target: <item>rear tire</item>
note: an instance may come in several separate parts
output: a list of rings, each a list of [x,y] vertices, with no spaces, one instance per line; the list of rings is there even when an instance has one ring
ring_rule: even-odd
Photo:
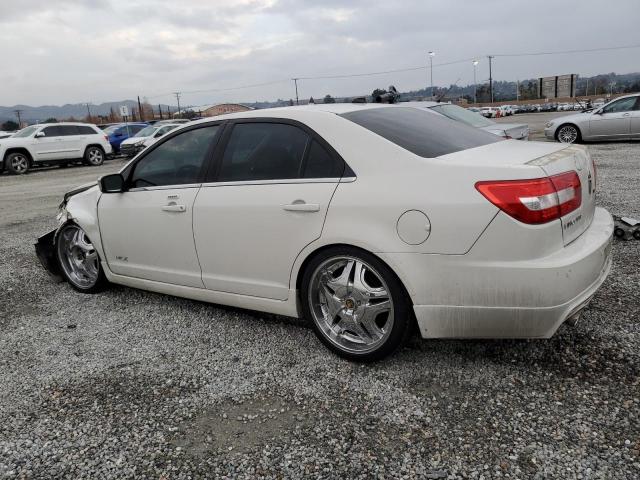
[[[351,361],[370,362],[379,360],[391,354],[406,342],[411,332],[414,321],[411,302],[401,282],[390,268],[378,258],[368,252],[348,246],[327,248],[313,258],[306,267],[301,281],[301,304],[304,317],[311,323],[315,333],[322,343],[336,354]]]
[[[91,166],[99,166],[104,163],[105,155],[104,151],[99,147],[91,146],[86,149],[85,153],[84,158],[85,163]]]
[[[25,174],[29,171],[31,164],[30,159],[27,154],[19,152],[15,152],[17,153],[12,153],[7,156],[5,162],[5,166],[8,172],[15,175],[20,175]]]

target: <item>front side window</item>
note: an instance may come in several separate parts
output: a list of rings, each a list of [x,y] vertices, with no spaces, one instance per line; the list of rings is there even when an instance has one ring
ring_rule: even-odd
[[[60,136],[62,135],[60,126],[50,126],[43,129],[43,133],[44,133],[46,137],[53,137]]]
[[[222,182],[241,181],[272,180],[300,178],[302,162],[309,137],[305,132],[298,127],[286,124],[272,123],[256,123],[235,124],[223,156],[218,181]]]
[[[200,175],[210,147],[216,136],[220,126],[208,126],[187,131],[169,139],[148,153],[134,166],[130,182],[131,188],[172,185],[183,185],[197,183],[200,179]]]
[[[610,113],[625,112],[633,110],[634,106],[636,102],[636,97],[631,97],[627,98],[624,98],[613,102],[607,105],[603,109],[603,113]]]

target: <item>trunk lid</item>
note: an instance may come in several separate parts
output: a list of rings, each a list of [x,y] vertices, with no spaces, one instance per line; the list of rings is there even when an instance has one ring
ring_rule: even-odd
[[[594,165],[586,148],[578,145],[571,145],[562,149],[527,162],[528,165],[541,167],[547,175],[551,176],[570,171],[575,171],[580,179],[582,196],[580,207],[561,218],[563,239],[564,245],[569,244],[583,233],[591,223],[595,210],[595,191],[596,187]]]

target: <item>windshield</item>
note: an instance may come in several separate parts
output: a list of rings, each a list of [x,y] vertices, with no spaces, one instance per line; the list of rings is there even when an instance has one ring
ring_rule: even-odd
[[[341,116],[373,132],[403,148],[417,155],[427,158],[432,158],[501,141],[500,137],[471,127],[418,108],[402,107],[388,107],[352,111]]]
[[[159,127],[153,126],[149,126],[144,128],[134,135],[134,137],[147,137],[152,136],[157,129]]]
[[[474,127],[478,128],[490,126],[494,123],[481,115],[458,106],[449,104],[444,104],[431,107],[431,109],[447,117]]]
[[[16,133],[11,137],[16,138],[21,138],[28,137],[35,133],[40,127],[38,126],[31,126],[23,129]]]

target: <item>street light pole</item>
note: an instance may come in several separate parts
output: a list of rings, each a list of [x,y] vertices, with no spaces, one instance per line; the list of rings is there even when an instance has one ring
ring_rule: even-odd
[[[476,60],[473,61],[474,73],[474,104],[478,103],[477,102],[477,85],[476,74],[477,66],[479,62]]]
[[[428,52],[430,63],[430,77],[431,93],[431,97],[432,99],[434,94],[433,75],[433,57],[435,56],[435,52],[431,51]]]

